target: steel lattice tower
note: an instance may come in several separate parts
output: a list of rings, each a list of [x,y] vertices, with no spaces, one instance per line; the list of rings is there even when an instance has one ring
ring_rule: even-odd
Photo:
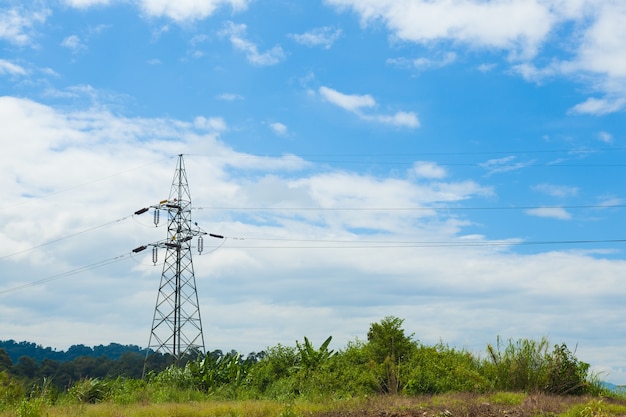
[[[191,198],[182,153],[178,158],[177,166],[171,187],[169,198],[151,207],[155,209],[155,226],[159,221],[159,212],[163,211],[167,212],[167,236],[166,240],[137,248],[133,252],[138,252],[149,246],[153,246],[153,260],[156,264],[157,248],[164,248],[166,252],[147,351],[146,363],[150,354],[158,352],[171,355],[174,361],[178,362],[187,355],[204,354],[205,349],[197,290],[191,251],[193,238],[198,236],[198,250],[202,252],[202,235],[207,235],[197,227],[192,228],[191,211]],[[150,209],[146,208],[138,211],[134,214],[140,214]]]

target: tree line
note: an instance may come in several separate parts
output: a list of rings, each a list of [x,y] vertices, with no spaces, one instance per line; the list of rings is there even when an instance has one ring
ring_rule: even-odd
[[[168,355],[153,354],[148,357],[148,372],[142,376],[145,355],[136,351],[123,352],[118,358],[79,356],[70,361],[63,362],[47,359],[38,361],[24,355],[14,362],[5,350],[0,349],[0,403],[9,404],[23,398],[30,400],[45,397],[46,404],[58,401],[77,401],[82,402],[115,401],[119,403],[200,400],[209,395],[215,398],[234,399],[286,399],[347,398],[377,394],[412,395],[458,392],[521,391],[564,395],[595,394],[602,392],[600,384],[589,372],[590,365],[580,361],[565,344],[551,345],[548,340],[505,340],[498,338],[494,344],[487,344],[484,357],[440,343],[430,346],[415,340],[414,335],[405,333],[402,319],[390,316],[370,325],[366,340],[355,339],[338,351],[330,350],[331,336],[316,347],[307,337],[291,346],[278,345],[244,356],[235,351],[223,352],[218,350],[204,354],[192,355],[175,364]]]

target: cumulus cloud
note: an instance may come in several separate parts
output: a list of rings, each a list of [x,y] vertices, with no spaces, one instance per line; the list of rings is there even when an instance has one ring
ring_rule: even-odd
[[[477,47],[488,47],[509,50],[513,54],[528,57],[534,56],[542,42],[549,33],[555,18],[549,6],[538,0],[523,0],[483,2],[468,0],[440,1],[412,0],[404,0],[389,2],[383,2],[375,0],[325,0],[329,4],[343,8],[351,8],[361,16],[363,23],[380,20],[392,31],[394,36],[401,40],[422,43],[428,43],[443,39],[460,42]]]
[[[345,94],[328,87],[323,86],[319,88],[319,92],[322,96],[325,99],[331,103],[352,112],[356,112],[364,108],[371,108],[377,104],[371,95],[367,95]]]
[[[180,23],[187,21],[201,20],[206,18],[214,13],[216,9],[222,6],[229,6],[235,11],[240,11],[246,9],[251,0],[179,0],[175,1],[165,0],[139,0],[142,9],[148,16],[162,17],[166,17]]]
[[[71,35],[65,38],[64,38],[60,45],[62,46],[69,49],[73,52],[78,52],[81,50],[86,49],[86,47],[79,37],[76,35]]]
[[[274,122],[269,124],[269,125],[271,129],[275,134],[279,136],[283,136],[287,134],[288,129],[286,125],[282,123],[278,122]]]
[[[199,116],[194,119],[194,126],[197,128],[210,131],[223,131],[227,129],[227,125],[223,118],[219,117],[212,117],[208,118],[201,116]]]
[[[420,124],[419,120],[416,114],[412,112],[399,111],[392,115],[364,113],[364,109],[374,108],[377,104],[374,98],[368,94],[363,95],[353,94],[345,94],[325,86],[321,86],[318,91],[321,96],[327,101],[346,110],[356,114],[364,120],[374,121],[380,123],[392,125],[400,127],[417,128]]]
[[[446,177],[447,173],[444,167],[439,166],[437,163],[428,161],[418,161],[413,164],[413,171],[415,175],[421,178],[434,179],[440,179]]]
[[[571,113],[602,115],[623,110],[626,93],[626,63],[623,57],[626,53],[626,46],[621,40],[626,37],[626,27],[622,24],[626,16],[626,4],[610,0],[591,1],[537,0],[486,1],[470,0],[437,1],[419,0],[379,1],[375,0],[326,0],[326,3],[342,10],[352,10],[360,16],[365,27],[372,22],[382,22],[389,30],[393,39],[425,45],[432,45],[443,42],[464,46],[474,49],[493,49],[507,52],[511,69],[528,81],[539,82],[552,77],[568,77],[606,95],[603,99],[592,98],[573,107]],[[549,51],[542,49],[551,36],[565,26],[569,32],[572,25],[577,31],[570,34],[562,49]],[[449,61],[425,57],[412,61],[405,59],[391,59],[391,63],[406,66],[412,65],[420,69],[435,68]]]
[[[290,34],[289,36],[296,41],[296,42],[310,47],[321,46],[326,49],[330,49],[336,40],[340,38],[342,34],[342,30],[333,28],[328,26],[316,28],[301,34]]]
[[[245,53],[248,61],[254,65],[263,66],[269,66],[278,64],[285,59],[285,54],[279,44],[264,52],[259,52],[257,45],[246,39],[247,26],[244,24],[236,24],[232,22],[227,22],[224,28],[220,33],[221,36],[228,37],[233,47]]]

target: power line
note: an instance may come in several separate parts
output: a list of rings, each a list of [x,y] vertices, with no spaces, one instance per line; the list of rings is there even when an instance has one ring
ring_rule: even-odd
[[[271,238],[255,238],[225,237],[225,239],[241,241],[278,242],[289,243],[332,244],[335,246],[324,246],[320,245],[316,246],[308,245],[295,246],[291,245],[270,245],[264,246],[256,245],[234,246],[229,248],[244,249],[370,249],[393,248],[426,248],[451,247],[519,246],[546,245],[574,245],[591,244],[626,243],[626,239],[589,239],[567,240],[527,241],[494,240],[490,241],[394,241],[370,240],[359,240],[303,239]],[[229,249],[226,245],[224,248]]]
[[[473,247],[499,247],[545,245],[574,245],[597,244],[621,244],[626,243],[626,239],[605,239],[530,241],[484,241],[480,242],[452,241],[380,241],[366,240],[356,241],[321,239],[244,238],[238,237],[224,237],[224,240],[246,241],[307,243],[326,244],[317,246],[309,245],[271,245],[265,246],[251,245],[227,247],[221,245],[217,248],[230,249],[330,249],[334,250],[341,249],[386,249],[411,248]],[[21,285],[0,291],[1,295],[57,280],[83,272],[98,268],[132,258],[133,253],[131,252],[61,273],[53,275]]]
[[[73,275],[90,270],[98,268],[130,258],[131,253],[127,253],[92,264],[54,275],[4,290],[0,290],[0,295],[34,286],[39,285]]]
[[[510,155],[533,154],[565,153],[568,154],[588,154],[604,152],[617,152],[626,151],[626,147],[616,147],[612,148],[580,149],[569,148],[540,150],[540,149],[517,150],[462,151],[428,152],[396,153],[343,153],[339,154],[335,153],[331,154],[287,154],[301,157],[398,157],[431,156],[453,156],[476,155]],[[240,155],[224,157],[211,154],[184,154],[186,155],[207,157],[217,159],[235,158],[248,159],[255,159],[280,158],[285,156],[286,154],[278,155],[254,156],[256,155]]]
[[[156,161],[150,162],[139,166],[116,172],[110,175],[99,178],[62,189],[55,191],[50,192],[39,197],[39,199],[51,197],[56,195],[61,194],[77,189],[118,176],[123,174],[141,169],[154,164],[160,163],[165,160],[173,158],[173,155],[161,159]],[[28,200],[17,203],[11,205],[5,206],[5,208],[17,206],[30,203],[37,200],[33,199]]]
[[[461,211],[466,210],[470,211],[489,210],[501,210],[505,211],[514,210],[553,209],[594,209],[625,208],[626,204],[598,204],[594,205],[571,205],[549,206],[502,206],[498,207],[482,206],[467,207],[455,206],[439,206],[427,207],[423,206],[409,207],[238,207],[216,206],[206,206],[194,207],[194,209],[203,210],[232,210],[243,211],[247,210],[254,211],[431,211],[435,210],[448,211]]]
[[[415,207],[307,207],[245,207],[205,206],[193,207],[193,209],[202,210],[221,210],[244,211],[323,211],[331,212],[352,211],[360,211],[364,212],[373,211],[387,211],[391,212],[408,211],[505,211],[523,210],[544,209],[561,209],[565,210],[582,209],[596,209],[625,208],[626,204],[614,204],[604,205],[600,204],[598,205],[572,205],[550,206],[502,206],[498,207],[482,206],[467,207],[451,206]],[[67,235],[15,252],[0,256],[0,260],[2,260],[28,252],[36,249],[81,235],[117,223],[119,223],[136,215],[130,215],[124,217],[82,230],[72,234]]]
[[[133,216],[134,215],[130,215],[125,217],[115,220],[74,233],[45,242],[16,252],[5,255],[0,257],[0,261],[1,260],[21,254],[55,243],[95,230],[105,227],[112,224],[121,222]]]

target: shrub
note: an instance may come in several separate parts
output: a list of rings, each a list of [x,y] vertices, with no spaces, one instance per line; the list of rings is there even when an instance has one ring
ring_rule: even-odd
[[[497,349],[489,344],[487,348],[488,356],[482,367],[482,371],[485,376],[493,381],[495,389],[530,392],[541,392],[553,394],[581,394],[589,392],[591,384],[588,377],[589,365],[578,360],[565,344],[555,345],[551,353],[549,349],[549,342],[545,337],[539,342],[522,338],[514,343],[511,339],[503,350],[501,341],[498,337]]]
[[[480,373],[479,362],[468,352],[455,350],[441,343],[433,347],[421,346],[414,352],[410,360],[402,369],[406,376],[407,382],[403,392],[410,394],[432,394],[443,393],[452,391],[479,392],[485,391],[491,388],[490,382]]]
[[[17,381],[12,377],[5,371],[0,371],[0,410],[6,406],[11,406],[20,402],[25,398],[25,392],[22,384]]]
[[[76,382],[69,390],[68,393],[71,398],[80,403],[95,403],[103,401],[110,396],[110,388],[108,382],[97,378],[86,378]]]

